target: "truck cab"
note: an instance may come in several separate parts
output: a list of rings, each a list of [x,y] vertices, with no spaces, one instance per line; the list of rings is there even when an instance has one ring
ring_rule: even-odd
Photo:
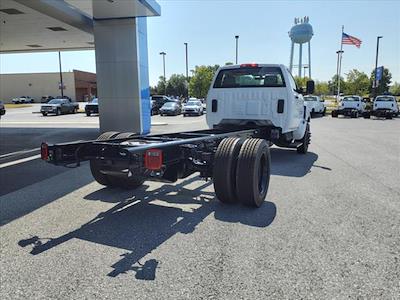
[[[286,141],[301,139],[304,135],[309,119],[309,112],[305,106],[302,91],[297,85],[288,68],[279,64],[253,64],[230,65],[219,68],[215,75],[207,96],[207,123],[210,128],[218,128],[230,126],[269,126],[273,131],[278,130],[279,138],[284,135]],[[275,133],[272,137],[274,140]]]

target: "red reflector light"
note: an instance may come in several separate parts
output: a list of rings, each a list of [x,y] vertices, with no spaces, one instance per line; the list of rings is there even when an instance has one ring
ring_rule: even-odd
[[[259,65],[255,63],[251,63],[247,64],[241,64],[240,67],[258,67]]]
[[[46,143],[42,143],[41,146],[41,159],[44,160],[48,160],[49,155],[48,146]]]
[[[148,149],[150,150],[146,150],[144,159],[145,167],[146,168],[150,170],[160,170],[162,166],[163,159],[162,150],[158,149]]]

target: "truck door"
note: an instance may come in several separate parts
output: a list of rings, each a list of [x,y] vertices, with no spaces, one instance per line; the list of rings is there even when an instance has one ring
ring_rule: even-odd
[[[292,113],[292,122],[291,127],[295,127],[297,128],[301,121],[302,121],[304,112],[304,100],[302,94],[298,92],[299,90],[295,81],[292,75],[288,69],[285,71],[287,71],[289,82],[291,89],[292,90],[288,91],[288,95],[295,104],[294,106],[294,110]]]

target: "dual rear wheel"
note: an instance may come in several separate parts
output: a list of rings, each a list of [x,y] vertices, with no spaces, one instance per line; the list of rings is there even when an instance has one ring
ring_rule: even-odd
[[[250,138],[243,141],[238,138],[225,138],[219,145],[214,160],[214,168],[213,173],[214,187],[217,198],[224,203],[234,203],[239,202],[246,205],[256,207],[260,207],[264,201],[268,190],[270,175],[270,155],[268,143],[264,139]]]

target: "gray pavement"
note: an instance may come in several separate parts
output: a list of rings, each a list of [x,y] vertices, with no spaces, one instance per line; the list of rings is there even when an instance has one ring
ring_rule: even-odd
[[[260,209],[251,209],[237,205],[221,205],[214,196],[212,183],[200,181],[194,176],[173,184],[147,182],[138,191],[127,191],[105,188],[93,181],[87,164],[77,169],[64,169],[35,160],[0,169],[2,188],[7,190],[0,198],[0,235],[1,299],[51,298],[56,299],[125,299],[260,299],[339,298],[396,299],[400,293],[400,137],[400,119],[389,120],[337,119],[326,117],[312,120],[312,144],[307,155],[302,156],[291,150],[272,148],[272,176],[266,202]],[[204,118],[170,117],[167,126],[152,127],[155,132],[178,131],[205,128]],[[54,139],[87,138],[97,133],[95,128],[48,129],[44,134]],[[1,128],[1,134],[12,139],[12,133],[21,128]],[[44,136],[32,136],[31,146]],[[25,133],[37,130],[26,126]]]

